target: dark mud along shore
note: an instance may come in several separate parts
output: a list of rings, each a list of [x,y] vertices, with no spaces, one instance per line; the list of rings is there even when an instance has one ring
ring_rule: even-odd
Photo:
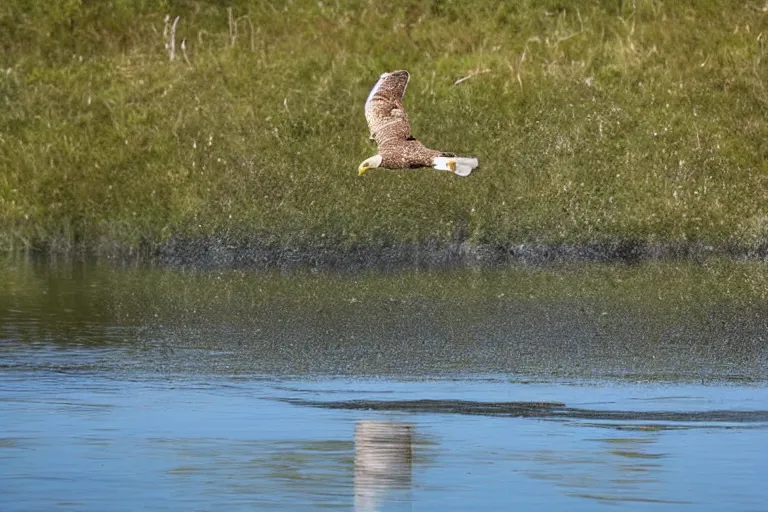
[[[127,264],[140,262],[169,267],[282,269],[299,268],[346,271],[368,270],[470,268],[494,267],[507,265],[532,266],[566,264],[583,262],[633,264],[651,261],[681,261],[704,262],[710,259],[721,259],[737,261],[768,261],[768,243],[755,247],[746,248],[737,246],[717,247],[702,243],[650,243],[620,240],[583,244],[553,244],[523,243],[511,245],[495,244],[473,244],[469,242],[431,240],[419,243],[381,243],[364,246],[348,247],[328,242],[306,244],[298,246],[282,246],[266,243],[256,238],[235,240],[216,237],[193,238],[174,238],[156,245],[143,245],[136,249],[127,249],[117,246],[65,251],[36,250],[26,253],[34,258],[61,259],[104,259]]]

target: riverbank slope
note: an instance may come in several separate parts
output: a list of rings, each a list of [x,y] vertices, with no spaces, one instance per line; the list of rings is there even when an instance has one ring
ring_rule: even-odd
[[[396,4],[295,1],[280,7],[238,0],[228,8],[194,0],[169,6],[164,1],[48,4],[10,0],[0,14],[0,249],[63,253],[76,251],[106,255],[142,255],[170,262],[225,254],[224,261],[286,259],[352,261],[387,251],[406,263],[446,259],[461,263],[516,259],[515,253],[581,259],[684,257],[708,254],[764,259],[768,245],[768,10],[763,1],[733,2],[715,0],[661,5],[655,2],[547,2],[494,6],[481,2],[406,2]],[[480,158],[481,168],[466,179],[430,170],[394,172],[374,170],[359,178],[356,165],[374,153],[361,106],[381,71],[406,68],[412,76],[405,102],[415,134],[427,145]]]

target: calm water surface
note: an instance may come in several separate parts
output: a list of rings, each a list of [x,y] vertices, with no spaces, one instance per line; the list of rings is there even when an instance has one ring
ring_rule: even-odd
[[[665,265],[339,275],[306,273],[270,274],[241,271],[191,271],[12,261],[0,268],[0,441],[0,510],[440,510],[557,509],[580,510],[767,510],[768,426],[768,268],[757,264]]]

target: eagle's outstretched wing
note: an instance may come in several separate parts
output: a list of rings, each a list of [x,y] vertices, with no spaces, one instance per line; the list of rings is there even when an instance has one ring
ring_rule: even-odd
[[[372,89],[365,103],[365,115],[372,138],[376,140],[378,147],[412,138],[410,124],[402,102],[409,79],[409,73],[403,70],[382,74]]]

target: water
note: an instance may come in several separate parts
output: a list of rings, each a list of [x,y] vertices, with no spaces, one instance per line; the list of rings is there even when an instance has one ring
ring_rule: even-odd
[[[768,459],[768,345],[767,270],[760,265],[596,267],[351,275],[300,273],[285,275],[242,271],[202,272],[80,264],[56,265],[11,261],[0,268],[0,396],[0,508],[4,510],[413,510],[493,510],[509,508],[663,510],[766,510]]]

